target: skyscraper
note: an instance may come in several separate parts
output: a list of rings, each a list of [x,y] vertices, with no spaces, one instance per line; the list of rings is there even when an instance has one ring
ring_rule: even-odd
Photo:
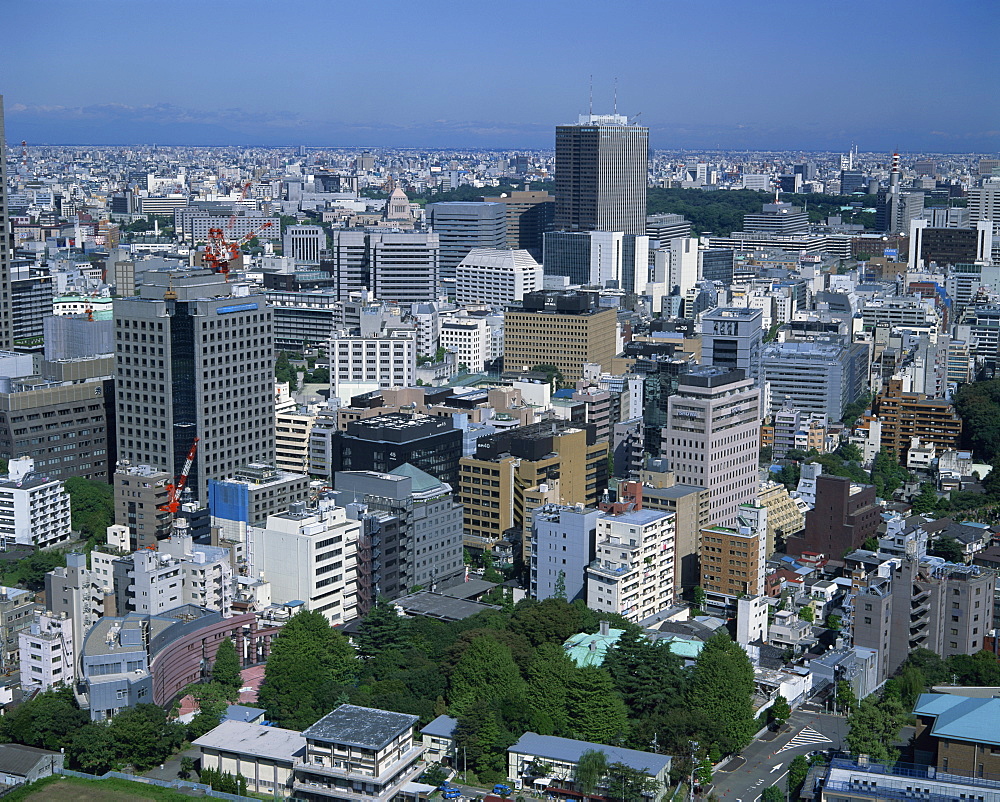
[[[207,480],[227,478],[251,462],[273,463],[275,452],[272,314],[262,295],[232,296],[232,287],[210,270],[147,271],[139,297],[115,299],[118,436],[118,456],[134,465],[147,465],[177,477],[195,437],[201,442],[187,483],[201,502],[207,501]]]
[[[556,126],[556,196],[555,229],[563,231],[602,231],[638,235],[646,234],[648,151],[648,128],[632,124],[624,115],[589,115],[580,115],[577,124]]]
[[[9,251],[10,241],[8,231],[9,223],[7,209],[7,192],[6,155],[3,104],[3,96],[0,94],[0,350],[9,351],[13,346],[10,300]]]
[[[709,525],[734,526],[741,505],[754,501],[758,488],[758,459],[760,432],[759,404],[760,392],[741,370],[716,367],[698,367],[678,378],[677,392],[668,398],[667,420],[663,431],[661,455],[671,460],[677,482],[707,488],[710,492]]]

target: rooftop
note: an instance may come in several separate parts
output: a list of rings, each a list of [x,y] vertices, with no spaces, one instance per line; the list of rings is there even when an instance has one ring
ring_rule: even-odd
[[[608,764],[621,763],[654,776],[665,770],[669,771],[672,760],[670,756],[649,753],[553,736],[540,735],[533,732],[527,732],[507,751],[575,764],[585,752],[592,750],[605,752]]]
[[[297,731],[246,722],[230,718],[194,741],[193,745],[204,748],[212,748],[272,759],[289,761],[305,752],[306,738]]]
[[[930,731],[933,736],[949,739],[1000,745],[1000,731],[996,723],[1000,716],[1000,699],[994,698],[987,699],[963,697],[950,694],[925,693],[920,695],[914,709],[914,714],[918,716],[927,716],[935,719]]]
[[[419,716],[399,713],[347,704],[343,704],[302,732],[304,738],[327,741],[373,750],[380,750],[402,733],[413,727],[419,720]]]
[[[574,662],[580,668],[591,666],[598,667],[602,665],[609,649],[614,646],[624,633],[623,629],[609,629],[606,635],[599,633],[579,633],[572,636],[564,642],[563,647],[566,653]]]

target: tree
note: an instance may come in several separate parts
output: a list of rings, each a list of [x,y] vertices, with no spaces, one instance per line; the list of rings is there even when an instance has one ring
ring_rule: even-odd
[[[908,479],[908,473],[900,465],[898,459],[894,453],[886,449],[882,449],[876,455],[873,461],[871,473],[871,483],[876,486],[877,495],[881,498],[888,498]]]
[[[965,560],[964,548],[955,538],[948,536],[936,538],[928,550],[929,555],[941,557],[949,562],[956,563],[963,563]]]
[[[360,656],[365,659],[370,659],[386,651],[399,648],[403,642],[403,624],[394,606],[387,599],[379,597],[360,625],[354,637],[354,642]]]
[[[860,463],[863,459],[863,455],[859,447],[855,443],[845,442],[838,447],[835,452],[842,460],[849,462],[856,462]]]
[[[554,365],[546,363],[544,364],[538,364],[531,367],[530,371],[547,374],[549,383],[554,387],[564,383],[564,374]]]
[[[660,789],[660,783],[644,769],[636,769],[619,761],[608,766],[605,778],[606,791],[604,795],[606,799],[624,802],[645,802],[645,797],[657,793]]]
[[[842,679],[837,681],[835,688],[837,706],[839,711],[853,711],[857,706],[857,698],[852,686],[845,680]]]
[[[938,501],[937,494],[932,483],[923,483],[919,494],[911,501],[911,510],[913,514],[921,514],[929,512],[936,509]]]
[[[450,678],[452,707],[457,711],[466,711],[480,703],[508,699],[518,699],[524,695],[527,688],[514,661],[509,647],[489,637],[481,636],[475,638],[460,658]]]
[[[90,774],[100,775],[119,767],[118,755],[113,741],[109,737],[108,728],[105,724],[89,723],[75,731],[67,751],[72,763],[77,769]]]
[[[70,495],[71,513],[71,524],[74,530],[78,531],[93,545],[106,541],[106,528],[114,523],[114,500],[112,487],[105,483],[78,477],[71,477],[64,482],[65,491]]]
[[[786,784],[788,795],[790,799],[797,799],[800,791],[808,773],[809,769],[809,760],[803,755],[797,755],[792,761],[789,766]]]
[[[429,765],[424,771],[420,778],[421,782],[437,787],[444,783],[448,778],[448,772],[442,767],[440,763],[436,762]]]
[[[877,538],[874,537],[870,537],[865,540],[863,544],[863,548],[868,551],[877,552],[879,548],[879,542]]]
[[[74,734],[89,721],[87,714],[80,710],[70,689],[63,688],[44,692],[0,718],[0,732],[5,739],[21,744],[56,751],[70,744]]]
[[[194,759],[187,755],[183,755],[180,760],[180,765],[178,775],[181,779],[186,779],[190,777],[194,768]]]
[[[567,595],[565,577],[565,571],[560,571],[557,577],[553,594],[554,598],[559,599],[563,601],[567,601]]]
[[[711,785],[713,774],[713,766],[711,760],[706,756],[700,759],[695,766],[694,775],[695,782],[698,786],[705,787]]]
[[[287,352],[282,351],[277,354],[275,365],[275,377],[278,382],[287,382],[289,386],[289,391],[291,392],[297,389],[297,372],[294,366],[290,362]]]
[[[868,696],[857,705],[848,718],[849,731],[846,740],[851,752],[855,754],[867,754],[873,760],[879,762],[893,762],[898,756],[898,751],[894,746],[900,729],[904,722],[903,710],[899,700],[884,692],[882,699],[877,699],[873,696]]]
[[[191,741],[200,737],[218,725],[229,704],[229,690],[214,682],[197,684],[188,687],[185,692],[192,695],[199,706],[199,711],[188,724],[188,736]]]
[[[703,588],[699,585],[694,587],[692,594],[692,600],[695,607],[701,609],[706,601],[706,594]]]
[[[753,668],[745,652],[724,633],[711,636],[705,644],[694,666],[688,698],[688,704],[704,711],[711,716],[718,726],[720,749],[724,752],[736,752],[748,744],[756,730],[756,719],[753,712],[752,701],[754,687]]]
[[[603,668],[584,667],[573,673],[567,690],[566,705],[569,724],[574,733],[571,737],[581,740],[607,744],[620,743],[628,729],[628,710],[617,692],[611,675]]]
[[[568,719],[566,703],[568,687],[577,669],[561,646],[553,643],[545,643],[539,646],[534,657],[527,666],[526,677],[528,684],[528,700],[531,705],[550,718],[555,734],[564,735],[568,734]]]
[[[814,621],[815,615],[815,611],[811,605],[805,605],[799,609],[799,618],[804,621],[811,623]]]
[[[239,658],[231,638],[225,638],[219,645],[212,668],[212,681],[222,687],[229,701],[234,702],[238,701],[240,690],[243,685]]]
[[[831,613],[827,615],[825,623],[825,628],[836,631],[840,631],[843,624],[842,617],[836,614]]]
[[[780,726],[785,723],[791,714],[791,709],[788,701],[783,696],[779,694],[775,698],[771,706],[768,710],[768,717],[776,726]]]
[[[318,611],[302,611],[291,618],[274,641],[271,653],[267,661],[258,699],[259,703],[278,726],[300,730],[307,728],[333,708],[343,686],[354,679],[358,667],[353,650],[343,635],[332,629],[326,617]]]
[[[110,737],[120,762],[131,765],[140,770],[145,770],[161,762],[181,745],[184,739],[184,729],[182,725],[168,721],[165,711],[156,705],[150,704],[142,704],[122,710],[115,716],[108,728]]]
[[[586,750],[580,757],[576,765],[574,777],[576,788],[586,796],[593,794],[596,790],[606,774],[608,769],[607,755],[603,751],[595,750]]]
[[[785,802],[785,794],[776,786],[769,786],[763,790],[762,797],[762,802]]]

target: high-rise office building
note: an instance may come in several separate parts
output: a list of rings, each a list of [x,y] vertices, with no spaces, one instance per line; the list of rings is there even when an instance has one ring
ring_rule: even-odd
[[[7,198],[6,154],[3,104],[3,96],[0,94],[0,350],[9,351],[13,346],[11,314],[9,263],[9,248]]]
[[[507,207],[500,203],[478,202],[442,202],[429,204],[426,209],[428,226],[439,238],[439,276],[445,291],[450,295],[454,293],[454,285],[457,267],[473,248],[503,248],[507,246]]]
[[[733,526],[740,507],[754,500],[758,489],[758,466],[760,427],[760,392],[741,370],[713,367],[698,367],[678,377],[677,393],[668,398],[667,420],[664,428],[661,455],[668,458],[673,466],[677,482],[709,488],[711,494],[709,525]]]
[[[118,456],[132,465],[148,465],[177,477],[195,438],[199,438],[198,450],[187,484],[199,500],[206,501],[208,479],[223,479],[249,463],[274,461],[275,450],[272,315],[262,295],[233,296],[231,286],[210,270],[147,271],[139,297],[115,299]]]
[[[399,303],[419,303],[436,301],[440,292],[439,271],[439,239],[436,233],[370,232],[352,230],[335,232],[332,243],[333,270],[339,300],[349,300],[351,293],[368,289],[378,299]]]
[[[566,231],[606,231],[637,235],[646,234],[648,151],[649,128],[632,124],[623,114],[601,115],[580,115],[577,124],[556,126],[556,202],[555,229]]]

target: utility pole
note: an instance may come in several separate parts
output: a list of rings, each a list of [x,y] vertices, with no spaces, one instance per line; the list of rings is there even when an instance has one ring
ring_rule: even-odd
[[[698,742],[691,740],[689,744],[691,751],[691,766],[690,777],[689,798],[689,802],[694,802],[695,789],[696,754],[699,746]]]

